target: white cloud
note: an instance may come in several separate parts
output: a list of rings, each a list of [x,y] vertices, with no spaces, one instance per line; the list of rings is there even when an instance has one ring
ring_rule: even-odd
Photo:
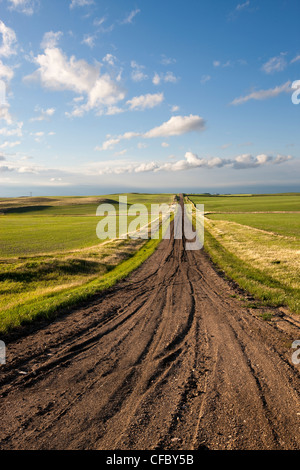
[[[240,11],[246,8],[250,5],[250,0],[245,1],[244,3],[240,4],[237,5],[236,10],[236,11]]]
[[[247,102],[250,100],[264,100],[272,98],[277,96],[281,94],[282,93],[287,93],[291,92],[291,82],[289,81],[282,85],[271,89],[255,91],[245,96],[240,97],[233,100],[230,104],[233,105],[239,105]]]
[[[101,147],[98,146],[94,149],[98,151],[109,150],[113,149],[121,140],[129,140],[135,137],[141,136],[140,135],[140,134],[135,132],[127,132],[114,138],[109,137],[102,145]]]
[[[35,9],[39,2],[38,0],[8,0],[10,3],[10,8],[19,12],[23,13],[27,15],[31,15],[34,13]]]
[[[164,137],[177,136],[194,131],[199,132],[205,130],[205,122],[203,118],[193,115],[188,116],[175,116],[171,117],[169,121],[165,122],[160,126],[156,127],[145,133],[131,132],[127,132],[123,134],[116,137],[108,136],[107,140],[100,146],[98,146],[94,149],[100,151],[106,150],[110,150],[114,148],[121,140],[127,140],[131,139],[135,137],[151,138]]]
[[[40,111],[40,115],[34,118],[31,118],[30,120],[31,122],[38,121],[42,121],[47,120],[54,115],[55,111],[56,111],[55,108],[49,108],[45,110],[41,109]]]
[[[174,72],[168,72],[162,77],[163,81],[171,83],[177,83],[179,79],[172,73]]]
[[[3,120],[8,124],[6,125],[10,125],[14,122],[13,121],[12,117],[9,111],[9,105],[5,105],[7,106],[0,106],[0,121]]]
[[[203,131],[205,127],[205,122],[203,118],[196,115],[191,115],[189,116],[174,116],[170,118],[170,120],[157,127],[152,129],[144,134],[144,137],[149,138],[157,137],[176,136],[184,134],[189,132],[196,131]]]
[[[167,65],[165,66],[170,65],[176,63],[176,59],[170,58],[166,56],[163,53],[161,61],[162,66],[163,65]]]
[[[95,45],[96,36],[94,35],[85,35],[83,41],[82,39],[82,44],[84,44],[91,48],[93,48]]]
[[[121,108],[117,106],[109,106],[106,111],[106,115],[116,115],[124,112],[124,109]]]
[[[211,80],[211,76],[209,75],[202,75],[200,82],[201,80],[201,84],[205,84],[207,82]]]
[[[11,56],[12,55],[16,54],[16,47],[17,39],[14,30],[5,25],[3,21],[0,20],[0,33],[2,37],[2,41],[0,44],[0,56],[6,57],[6,58]]]
[[[282,71],[286,68],[287,64],[286,60],[284,56],[286,54],[280,54],[279,56],[271,58],[262,66],[262,70],[266,73],[269,74]]]
[[[159,163],[155,162],[137,163],[131,163],[126,165],[110,166],[99,170],[99,174],[113,174],[149,172],[150,171],[155,173],[161,171],[176,172],[199,168],[208,169],[228,167],[238,170],[246,170],[252,168],[257,168],[272,164],[279,164],[284,163],[292,159],[292,157],[279,155],[275,157],[263,154],[255,156],[248,154],[240,155],[230,159],[223,159],[216,157],[209,159],[201,158],[191,152],[186,152],[184,159],[175,162]]]
[[[135,16],[139,13],[140,13],[141,10],[139,9],[134,9],[136,10],[132,10],[126,17],[122,22],[121,20],[121,24],[131,24]]]
[[[104,62],[112,66],[114,66],[116,61],[117,61],[117,58],[113,55],[108,53],[108,55],[107,53],[103,59],[102,58],[103,62]]]
[[[76,7],[80,7],[87,6],[94,4],[94,0],[71,0],[70,7],[72,9]]]
[[[213,60],[213,65],[215,68],[220,67],[225,68],[229,67],[233,65],[231,61],[229,60],[223,63],[221,61],[215,60],[214,62]]]
[[[300,54],[296,56],[291,60],[291,63],[294,63],[300,61]]]
[[[133,70],[131,76],[132,80],[136,82],[140,82],[140,81],[148,79],[148,77],[143,71],[144,68],[145,70],[145,66],[137,64],[137,62],[133,61],[131,61],[131,67]]]
[[[175,112],[179,111],[180,107],[177,105],[173,105],[171,109],[171,112]]]
[[[86,112],[93,109],[100,110],[107,106],[111,106],[124,99],[125,95],[124,91],[115,83],[108,73],[100,74],[100,64],[91,65],[84,60],[77,60],[74,55],[69,58],[58,48],[46,48],[44,53],[37,56],[34,60],[39,68],[32,74],[26,77],[24,81],[39,81],[43,87],[56,91],[67,90],[73,91],[81,96],[86,94],[87,102],[81,105],[76,105],[72,112],[67,114],[70,116],[81,116]]]
[[[158,105],[162,103],[164,99],[164,94],[162,93],[158,93],[156,94],[148,94],[135,97],[130,100],[129,99],[126,103],[130,108],[132,110],[143,110],[149,108],[153,108]]]
[[[153,77],[152,82],[154,85],[158,85],[162,82],[161,81],[168,83],[177,83],[179,80],[179,78],[174,75],[173,72],[168,71],[167,73],[161,74],[155,73]]]
[[[23,123],[21,122],[19,123],[18,123],[16,128],[12,129],[6,128],[8,127],[0,128],[0,135],[7,137],[16,136],[21,137],[22,135],[22,131]]]
[[[12,148],[21,144],[21,142],[19,141],[12,142],[8,141],[5,141],[4,143],[0,145],[0,148],[3,149],[8,148]]]
[[[44,49],[49,48],[53,48],[57,46],[60,39],[63,34],[64,33],[60,31],[56,32],[50,31],[44,34],[43,39],[41,43],[41,47]]]
[[[44,136],[44,132],[42,131],[38,131],[40,132],[31,133],[30,135],[37,136],[35,137],[40,137]]]
[[[14,75],[14,73],[11,67],[8,66],[3,64],[3,63],[0,59],[0,79],[5,80],[3,81],[9,82],[11,81]]]
[[[152,80],[152,81],[154,85],[159,85],[161,80],[161,78],[156,72]]]
[[[171,145],[166,142],[164,142],[160,145],[164,148],[167,148]]]
[[[116,152],[115,151],[114,156],[122,156],[126,154],[127,153],[127,149],[124,149],[118,152]]]

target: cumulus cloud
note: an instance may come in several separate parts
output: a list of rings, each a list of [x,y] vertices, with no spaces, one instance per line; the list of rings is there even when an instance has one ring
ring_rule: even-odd
[[[5,25],[3,21],[0,20],[0,33],[2,37],[2,40],[0,44],[0,56],[6,57],[6,58],[11,56],[12,55],[16,54],[16,49],[17,39],[14,30]]]
[[[162,93],[159,93],[155,94],[148,94],[135,97],[130,100],[129,100],[125,103],[128,105],[131,110],[143,110],[149,108],[153,108],[158,105],[162,103],[164,99],[164,94]]]
[[[142,163],[132,163],[125,165],[120,165],[108,166],[99,169],[99,174],[113,174],[151,172],[167,171],[172,172],[184,171],[199,168],[210,169],[227,167],[239,170],[244,170],[252,168],[257,168],[265,166],[269,164],[278,164],[283,163],[292,159],[292,157],[279,155],[275,157],[263,154],[255,156],[248,154],[240,155],[230,159],[222,159],[218,157],[209,159],[201,158],[191,152],[186,152],[184,159],[174,162],[160,163],[154,162]]]
[[[158,85],[162,82],[169,83],[177,83],[179,80],[179,78],[174,75],[173,72],[169,71],[168,72],[161,74],[155,73],[153,77],[152,82],[154,85]]]
[[[160,126],[154,128],[144,134],[145,139],[146,138],[160,137],[175,136],[181,135],[193,131],[203,131],[205,127],[205,122],[203,118],[196,115],[190,115],[188,116],[174,116],[170,118],[170,120],[164,123]]]
[[[109,150],[113,148],[122,140],[128,140],[137,137],[149,138],[164,137],[177,136],[194,131],[199,132],[205,130],[205,123],[204,119],[196,115],[191,115],[189,116],[174,116],[172,117],[161,125],[152,129],[145,133],[130,132],[114,137],[108,136],[108,139],[100,146],[98,146],[94,149],[101,151],[105,150]]]
[[[49,48],[53,48],[57,46],[61,37],[63,34],[64,33],[60,31],[56,32],[50,31],[44,34],[43,39],[41,43],[41,47],[44,49]]]
[[[287,64],[285,57],[284,58],[285,54],[280,54],[279,56],[269,59],[262,67],[262,69],[265,73],[270,74],[277,72],[283,71],[286,68]]]
[[[85,95],[87,99],[85,104],[76,105],[72,112],[67,114],[70,116],[82,116],[84,113],[93,109],[100,110],[104,107],[111,106],[124,99],[125,93],[111,77],[108,73],[100,74],[100,64],[91,65],[84,60],[77,60],[74,55],[69,58],[58,48],[46,48],[43,54],[39,54],[33,61],[39,66],[35,72],[24,79],[26,81],[39,81],[43,87],[49,89],[57,91],[65,90],[69,90],[80,95]]]
[[[277,96],[281,94],[282,93],[287,93],[291,92],[291,83],[292,82],[288,81],[287,82],[280,86],[271,89],[255,91],[245,96],[240,97],[233,100],[230,104],[233,105],[238,105],[243,104],[249,101],[250,100],[264,100],[272,98]]]

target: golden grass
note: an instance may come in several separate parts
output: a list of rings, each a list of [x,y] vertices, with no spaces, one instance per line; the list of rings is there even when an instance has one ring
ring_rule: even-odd
[[[218,220],[212,220],[205,218],[206,227],[217,241],[223,245],[227,250],[249,265],[264,272],[269,276],[283,284],[296,289],[300,287],[300,260],[299,256],[300,242],[296,237],[283,236],[244,225],[233,222]]]

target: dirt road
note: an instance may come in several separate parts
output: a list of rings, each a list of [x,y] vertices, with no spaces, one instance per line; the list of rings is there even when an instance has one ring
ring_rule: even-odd
[[[1,419],[0,440],[1,449],[267,449],[300,449],[299,422],[300,418],[299,387],[300,366],[293,366],[291,343],[300,338],[300,319],[276,310],[272,322],[264,321],[241,300],[236,298],[237,291],[217,273],[203,251],[185,251],[184,241],[171,239],[162,242],[154,255],[126,280],[90,304],[8,345],[8,364],[0,368]]]

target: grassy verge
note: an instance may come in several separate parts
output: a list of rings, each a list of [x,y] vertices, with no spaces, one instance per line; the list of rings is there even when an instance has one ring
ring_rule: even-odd
[[[300,289],[295,288],[284,284],[278,280],[261,270],[246,262],[227,249],[206,229],[205,232],[205,241],[204,248],[214,263],[225,273],[227,277],[235,281],[242,288],[261,301],[264,305],[271,306],[286,306],[293,312],[300,313]]]
[[[141,265],[155,250],[160,242],[160,240],[150,240],[135,254],[130,258],[124,261],[109,272],[81,286],[72,288],[67,288],[61,292],[52,292],[38,299],[34,299],[6,310],[0,314],[0,333],[4,334],[15,328],[32,321],[36,319],[52,319],[63,309],[68,309],[90,299],[97,294],[106,289],[113,286],[119,281],[127,276]]]

